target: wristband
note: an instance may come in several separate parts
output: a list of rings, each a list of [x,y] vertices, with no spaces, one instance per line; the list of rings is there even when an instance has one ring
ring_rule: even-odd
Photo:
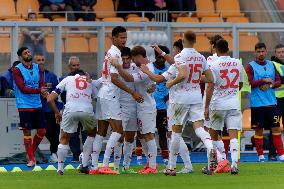
[[[164,57],[166,54],[165,52],[162,52],[161,55],[162,56]]]

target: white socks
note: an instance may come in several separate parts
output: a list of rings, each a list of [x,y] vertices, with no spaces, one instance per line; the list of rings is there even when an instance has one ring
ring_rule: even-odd
[[[130,143],[126,141],[124,143],[123,150],[124,156],[123,167],[126,169],[128,169],[130,165],[132,156],[132,151],[134,147],[134,142],[132,143]]]
[[[96,138],[88,136],[85,141],[84,145],[83,146],[83,154],[82,163],[83,167],[84,167],[88,166],[88,162],[90,158],[91,152],[92,154],[93,147],[93,143],[95,139]]]
[[[180,141],[182,137],[181,138],[181,133],[178,133],[172,132],[171,140],[170,144],[169,163],[169,168],[172,170],[176,168],[177,155],[178,155],[180,147]]]
[[[222,157],[223,160],[227,159],[226,156],[226,154],[223,141],[221,140],[217,140],[219,141],[213,141],[213,145],[216,146],[217,150],[221,153]]]
[[[121,161],[122,147],[122,143],[118,142],[116,146],[114,148],[114,169],[119,169],[120,159]]]
[[[98,168],[98,163],[99,155],[101,151],[103,141],[104,137],[97,134],[94,140],[93,145],[93,151],[91,155],[92,159],[92,165],[93,169],[97,170]]]
[[[184,163],[184,167],[187,168],[191,169],[191,170],[193,169],[190,158],[189,153],[188,147],[187,146],[185,142],[181,136],[180,140],[180,144],[179,153]]]
[[[148,162],[149,162],[148,155],[148,147],[146,143],[145,139],[140,139],[140,144],[141,142],[143,152],[146,157],[147,161]]]
[[[107,143],[106,149],[105,152],[103,161],[103,165],[101,166],[105,167],[103,166],[108,166],[109,164],[109,160],[112,153],[114,149],[114,148],[117,144],[117,143],[121,136],[121,134],[116,132],[112,132],[112,134],[111,134]]]
[[[238,147],[239,143],[238,145],[238,141],[235,137],[234,139],[231,139],[230,142],[230,149],[232,162],[232,166],[233,166],[237,167],[238,159],[238,151],[239,151]]]
[[[156,163],[157,151],[157,147],[155,139],[153,139],[147,142],[145,143],[147,143],[148,151],[149,167],[154,168],[152,169],[156,169]]]
[[[195,128],[195,132],[197,136],[201,139],[207,149],[207,151],[211,151],[209,150],[213,149],[213,146],[210,134],[203,129],[205,128],[200,127],[196,129]]]
[[[60,171],[59,170],[63,172],[64,170],[64,163],[66,159],[69,149],[69,145],[67,145],[59,144],[58,147],[57,155],[58,157],[58,169],[56,170]]]

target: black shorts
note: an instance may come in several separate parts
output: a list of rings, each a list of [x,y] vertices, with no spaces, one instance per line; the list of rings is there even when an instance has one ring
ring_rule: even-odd
[[[168,126],[167,119],[167,112],[166,110],[162,111],[164,110],[158,110],[157,112],[156,121],[156,125],[157,129],[166,129],[167,131],[167,124]]]
[[[270,107],[252,107],[251,110],[251,123],[252,129],[257,128],[271,129],[273,127],[280,127],[280,117],[276,106],[272,106]]]
[[[19,129],[21,130],[25,129],[28,130],[37,129],[46,128],[45,118],[44,117],[44,113],[42,109],[38,109],[40,110],[32,111],[19,111],[20,122],[20,126]]]

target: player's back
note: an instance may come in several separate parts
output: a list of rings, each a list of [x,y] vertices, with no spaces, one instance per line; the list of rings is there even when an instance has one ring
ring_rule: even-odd
[[[193,104],[202,103],[202,98],[200,86],[200,79],[202,74],[206,69],[207,71],[207,65],[205,57],[195,50],[196,49],[190,48],[184,48],[181,53],[175,56],[175,64],[177,64],[177,67],[184,65],[187,70],[188,75],[186,76],[185,80],[178,84],[177,83],[176,92],[176,103],[187,104]]]
[[[73,76],[69,76],[65,78],[62,82],[64,82],[65,83],[66,97],[65,111],[72,112],[76,112],[80,111],[87,112],[93,112],[92,100],[92,96],[93,92],[92,84],[86,81],[86,76],[81,76],[77,74],[78,75]]]
[[[225,110],[232,109],[239,109],[240,107],[238,98],[239,84],[242,80],[243,75],[242,71],[242,65],[240,61],[238,59],[232,58],[229,56],[220,56],[216,61],[211,64],[211,70],[213,73],[215,77],[215,85],[212,100],[212,107],[215,109],[221,109]]]
[[[118,59],[118,63],[121,64],[122,64],[121,52],[120,51],[116,46],[112,45],[110,49],[108,51],[104,59],[103,67],[102,72],[102,85],[99,91],[98,96],[98,97],[107,99],[112,100],[117,100],[119,99],[120,89],[115,85],[111,82],[111,74],[114,73],[118,74],[118,72],[115,67],[112,66],[110,62],[112,60],[111,59],[115,58]]]

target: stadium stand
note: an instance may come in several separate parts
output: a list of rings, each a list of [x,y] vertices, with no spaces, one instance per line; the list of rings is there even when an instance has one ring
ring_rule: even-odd
[[[236,16],[244,16],[244,14],[240,12],[240,5],[238,0],[217,0],[216,5],[217,12],[219,12],[223,17]]]
[[[16,10],[17,14],[21,15],[22,18],[26,18],[29,11],[38,12],[39,10],[39,4],[37,0],[17,0],[17,4],[16,5],[17,9]]]
[[[94,5],[94,9],[96,13],[97,18],[102,19],[102,18],[111,17],[116,17],[116,14],[114,9],[114,5],[112,0],[98,0],[95,6]]]
[[[207,17],[211,16],[215,17],[219,15],[218,14],[214,9],[214,5],[212,0],[196,0],[197,17],[202,17],[207,16]]]
[[[18,18],[21,16],[17,14],[16,13],[14,3],[14,1],[12,0],[1,0],[0,13],[0,19],[3,20],[7,18]]]

